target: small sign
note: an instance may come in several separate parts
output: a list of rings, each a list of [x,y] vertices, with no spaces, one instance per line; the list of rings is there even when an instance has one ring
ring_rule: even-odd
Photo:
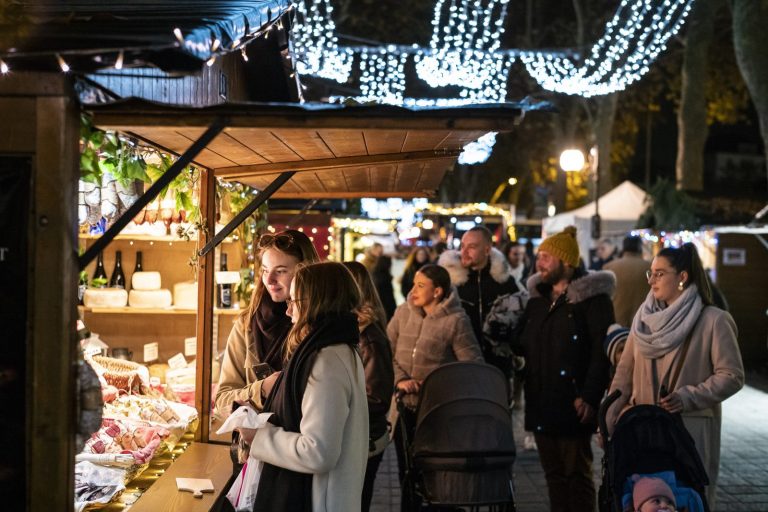
[[[144,344],[144,362],[146,363],[158,360],[159,354],[159,346],[158,342],[154,342],[150,343]]]
[[[179,353],[169,359],[168,362],[169,367],[173,370],[183,368],[187,366],[187,361],[182,353]]]
[[[197,353],[197,337],[191,337],[189,338],[185,338],[185,344],[184,355],[188,357],[196,357]]]
[[[746,266],[746,249],[740,248],[723,248],[723,265],[728,266]]]

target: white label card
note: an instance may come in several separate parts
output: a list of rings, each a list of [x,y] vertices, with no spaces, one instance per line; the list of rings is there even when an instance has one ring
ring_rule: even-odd
[[[185,338],[185,344],[184,355],[188,357],[196,357],[197,353],[197,338],[193,337]]]
[[[183,368],[187,366],[187,361],[182,353],[178,353],[172,357],[168,361],[169,367],[173,370]]]
[[[159,346],[158,342],[151,342],[153,343],[148,343],[144,345],[144,362],[146,363],[158,360]]]

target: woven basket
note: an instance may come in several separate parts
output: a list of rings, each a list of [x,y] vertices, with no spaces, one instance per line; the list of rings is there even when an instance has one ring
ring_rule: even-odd
[[[130,361],[102,356],[93,356],[92,360],[99,368],[96,370],[103,375],[107,383],[115,387],[120,390],[130,393],[141,393],[141,380],[139,376],[139,372],[140,364]]]

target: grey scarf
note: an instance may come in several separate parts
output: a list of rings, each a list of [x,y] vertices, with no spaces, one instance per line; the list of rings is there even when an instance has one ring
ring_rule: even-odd
[[[631,332],[641,355],[649,359],[656,359],[662,357],[680,345],[694,326],[703,307],[696,284],[692,284],[686,288],[678,299],[670,305],[655,299],[651,290],[648,294],[645,301],[636,314],[632,323]]]

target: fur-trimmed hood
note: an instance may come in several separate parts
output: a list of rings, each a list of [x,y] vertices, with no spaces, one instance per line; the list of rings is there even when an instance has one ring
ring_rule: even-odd
[[[605,294],[613,298],[616,287],[616,282],[615,273],[608,271],[588,271],[587,274],[570,282],[567,289],[567,296],[570,303],[575,304],[586,300],[601,294]],[[541,277],[539,272],[530,276],[527,281],[527,285],[531,298],[542,296],[537,286],[541,283]]]
[[[461,265],[460,251],[456,250],[447,250],[442,253],[439,258],[437,264],[448,270],[451,280],[452,285],[457,286],[463,286],[468,280],[469,274],[469,270]],[[502,284],[506,282],[512,275],[511,269],[507,261],[502,252],[494,248],[491,248],[490,257],[490,275],[497,283]]]

